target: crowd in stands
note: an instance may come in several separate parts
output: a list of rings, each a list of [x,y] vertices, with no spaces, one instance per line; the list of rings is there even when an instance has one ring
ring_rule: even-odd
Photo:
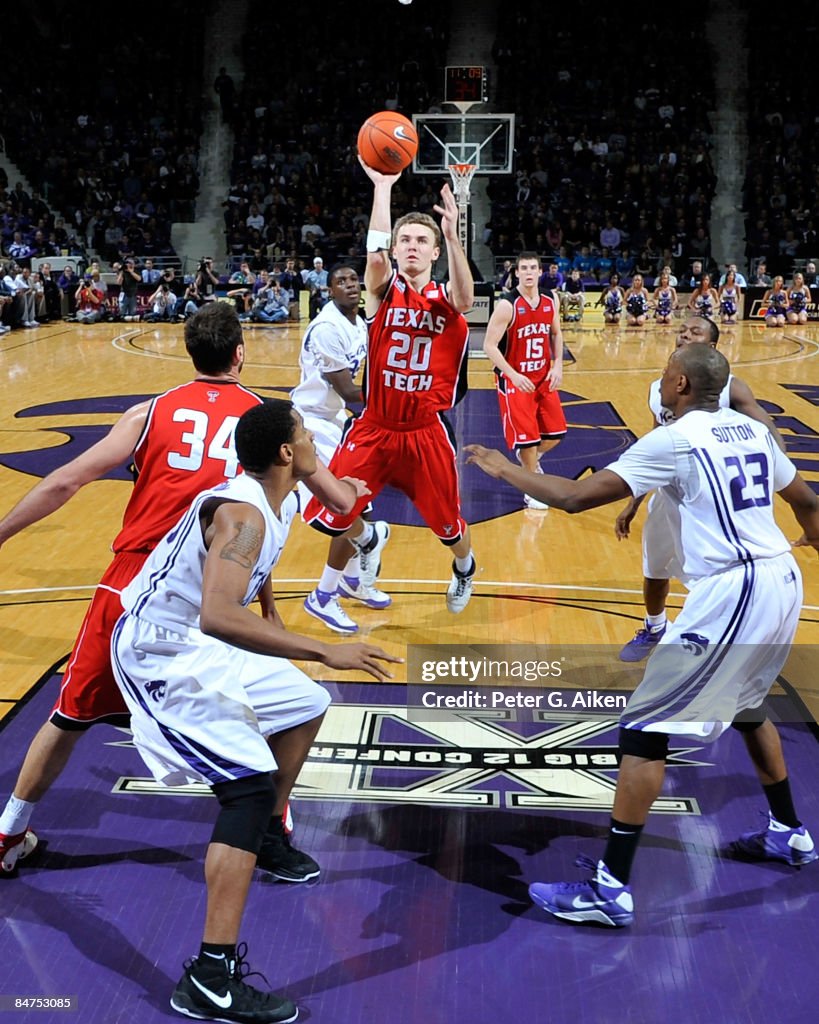
[[[492,212],[485,236],[497,258],[525,249],[558,258],[561,265],[578,267],[587,283],[605,282],[613,271],[628,281],[637,272],[652,283],[664,265],[682,275],[695,258],[711,262],[710,216],[716,180],[710,156],[712,129],[707,113],[715,104],[711,58],[702,41],[702,22],[709,4],[700,5],[697,22],[685,22],[673,8],[652,8],[624,29],[621,15],[613,9],[602,10],[590,0],[576,0],[569,19],[555,19],[550,9],[534,0],[527,0],[501,12],[494,55],[498,68],[497,109],[516,112],[516,174],[510,178],[495,178],[491,184]],[[668,61],[664,55],[672,50],[686,52],[686,61]]]
[[[752,30],[748,32],[749,62],[749,81],[754,84],[748,95],[747,125],[749,150],[742,196],[746,233],[746,256],[751,266],[761,259],[766,261],[768,272],[788,277],[795,263],[800,267],[807,260],[819,258],[819,116],[810,61],[772,59],[770,47],[764,33]],[[808,7],[799,17],[800,47],[808,54],[819,39],[819,11]]]
[[[4,19],[6,38],[16,43],[5,47],[0,73],[5,149],[32,185],[31,203],[4,207],[3,222],[14,217],[23,245],[32,250],[42,246],[37,229],[56,256],[67,247],[73,256],[93,248],[108,262],[132,256],[172,256],[170,229],[173,221],[193,220],[198,183],[198,142],[201,129],[201,64],[204,40],[202,17],[181,0],[165,0],[159,24],[136,7],[119,26],[105,33],[98,13],[67,12],[58,5],[16,6]],[[64,223],[40,223],[49,217],[41,206],[61,214]],[[6,245],[4,255],[19,258]]]
[[[132,257],[113,264],[112,273],[104,273],[96,260],[79,274],[69,261],[59,275],[46,261],[37,270],[9,261],[0,265],[0,335],[17,328],[36,328],[49,321],[66,320],[89,324],[104,322],[183,322],[210,301],[232,301],[242,322],[263,326],[298,321],[302,314],[302,294],[311,320],[329,300],[328,269],[318,255],[305,267],[299,258],[291,257],[255,272],[245,258],[231,276],[218,274],[212,258],[203,258],[194,275],[183,277],[171,266],[160,269],[150,257],[141,263]]]
[[[199,179],[199,142],[203,109],[215,100],[236,134],[230,188],[224,200],[225,255],[231,271],[245,259],[253,272],[279,275],[288,256],[308,267],[317,255],[329,266],[340,257],[363,259],[371,190],[357,163],[355,141],[359,125],[375,109],[392,108],[408,114],[440,109],[444,67],[448,61],[450,0],[422,0],[390,10],[390,32],[383,32],[383,0],[360,0],[352,33],[348,9],[330,5],[294,45],[277,45],[275,74],[271,74],[271,40],[281,39],[281,11],[251,0],[239,84],[222,67],[215,82],[202,82],[205,17],[193,17],[183,0],[169,0],[163,7],[162,37],[185,45],[154,45],[155,26],[134,16],[125,33],[114,32],[103,47],[81,19],[64,17],[51,8],[14,8],[6,28],[29,46],[7,48],[0,71],[5,147],[31,184],[0,182],[0,242],[2,257],[24,267],[33,259],[71,255],[83,271],[85,251],[93,249],[108,264],[148,258],[172,262],[171,223],[194,218]],[[571,18],[557,19],[539,0],[521,0],[511,8],[501,4],[493,54],[493,110],[516,114],[515,173],[490,179],[491,214],[483,235],[499,263],[525,248],[555,261],[566,278],[575,267],[586,284],[603,286],[614,272],[627,284],[636,273],[652,288],[664,266],[682,280],[697,259],[713,274],[718,272],[711,249],[711,205],[717,183],[711,158],[712,128],[707,114],[717,106],[709,46],[702,40],[709,0],[689,22],[670,7],[645,12],[624,31],[621,15],[587,0],[575,0]],[[789,274],[794,260],[818,256],[815,210],[819,209],[819,138],[805,61],[771,61],[761,37],[749,31],[750,81],[748,127],[751,143],[742,201],[746,225],[746,271],[764,257],[770,273]],[[393,193],[394,210],[433,207],[440,182],[407,171]],[[804,20],[808,38],[817,38],[819,15],[809,11]],[[27,49],[44,54],[33,79]],[[671,51],[686,53],[684,62],[665,59]]]
[[[447,23],[448,0],[434,3],[426,0],[411,6],[396,5],[390,12],[390,31],[385,33],[383,0],[364,0],[355,6],[355,31],[351,31],[349,7],[327,5],[300,40],[298,46],[276,48],[276,78],[270,76],[270,41],[280,31],[281,11],[259,2],[251,3],[250,22],[255,28],[244,37],[244,79],[228,109],[236,134],[231,186],[224,208],[227,250],[234,262],[244,257],[258,268],[291,255],[308,263],[318,254],[328,266],[342,256],[363,259],[372,188],[357,162],[356,139],[359,126],[376,109],[397,109],[407,115],[425,110],[440,96],[448,37],[431,26]],[[425,180],[405,173],[393,192],[394,209],[429,208],[439,198]]]

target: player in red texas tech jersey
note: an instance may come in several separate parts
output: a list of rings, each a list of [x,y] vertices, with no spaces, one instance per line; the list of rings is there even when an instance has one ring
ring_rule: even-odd
[[[441,285],[431,280],[420,292],[416,290],[397,272],[369,326],[370,338],[365,375],[365,416],[389,424],[420,424],[453,407],[465,395],[468,333],[468,326],[463,316],[451,306]]]
[[[346,431],[330,465],[332,473],[363,478],[374,497],[388,484],[406,493],[432,531],[454,554],[453,573],[446,597],[450,612],[462,612],[470,599],[475,566],[468,527],[461,514],[455,443],[443,413],[465,393],[465,365],[469,329],[462,314],[472,307],[475,286],[458,234],[458,208],[448,184],[441,189],[441,204],[433,208],[441,218],[441,228],[430,215],[413,212],[400,218],[391,232],[391,191],[400,174],[387,175],[360,163],[375,187],[367,243],[365,312],[370,331],[365,383],[365,408]],[[366,553],[387,539],[358,516],[367,502],[361,500],[349,516],[336,516],[313,499],[305,511],[305,521],[334,537],[324,574],[305,602],[305,609],[335,631],[349,633],[358,628],[340,606],[336,597],[344,568],[356,547]],[[433,282],[431,269],[440,252],[442,236],[448,247],[449,285]]]
[[[185,325],[185,345],[199,375],[196,379],[126,411],[103,439],[76,459],[45,477],[0,521],[0,544],[63,506],[78,489],[132,458],[139,474],[124,516],[123,526],[114,543],[115,556],[97,587],[72,650],[54,710],[31,742],[11,798],[0,816],[0,865],[7,870],[36,847],[36,836],[27,828],[34,806],[61,773],[79,736],[97,721],[128,724],[128,713],[111,669],[110,642],[113,629],[122,611],[118,592],[132,580],[155,545],[178,520],[199,492],[236,475],[238,467],[232,434],[242,413],[263,400],[238,383],[244,355],[241,325],[233,307],[216,302],[200,310]],[[336,500],[337,481],[326,482],[329,474],[324,466],[319,467],[319,490],[328,501]],[[345,487],[344,507],[350,507],[349,487]]]
[[[497,389],[504,435],[508,447],[515,451],[522,465],[531,472],[540,472],[539,457],[555,446],[566,433],[566,423],[558,393],[562,381],[563,347],[558,301],[553,292],[540,293],[538,287],[541,265],[539,256],[532,252],[522,252],[517,257],[515,270],[518,281],[517,289],[499,300],[488,323],[484,343],[484,351],[495,367]],[[525,504],[531,509],[544,509],[548,506],[529,495],[524,495]]]
[[[172,528],[191,501],[191,473],[196,474],[196,492],[236,476],[238,467],[233,441],[234,427],[243,412],[261,400],[234,379],[205,376],[170,390],[152,400],[149,404],[142,433],[133,452],[135,484],[123,516],[123,525],[112,546],[114,553],[151,551],[168,530]]]
[[[8,841],[19,835],[34,836],[27,828],[34,806],[63,770],[80,735],[97,721],[127,725],[128,715],[110,665],[110,637],[122,610],[118,592],[129,583],[159,539],[173,525],[199,491],[237,473],[232,433],[241,413],[262,400],[240,385],[238,377],[244,357],[241,326],[234,310],[221,303],[203,308],[185,324],[185,345],[198,373],[197,379],[126,411],[103,439],[79,457],[45,477],[0,522],[0,543],[64,505],[78,489],[132,458],[139,475],[124,514],[122,528],[114,544],[115,555],[97,587],[75,641],[55,707],[30,744],[13,793],[0,819],[0,846],[6,870],[11,870],[16,850]],[[32,844],[27,838],[18,847]]]

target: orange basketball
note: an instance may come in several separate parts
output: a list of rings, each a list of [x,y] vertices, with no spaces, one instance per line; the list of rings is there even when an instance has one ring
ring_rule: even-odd
[[[381,111],[370,116],[360,128],[357,141],[358,152],[368,166],[382,173],[393,174],[398,173],[410,164],[417,151],[418,145],[417,133],[411,121],[401,114],[394,111]]]

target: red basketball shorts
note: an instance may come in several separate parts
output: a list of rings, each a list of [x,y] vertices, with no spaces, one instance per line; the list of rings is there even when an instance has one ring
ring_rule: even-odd
[[[546,437],[557,438],[565,435],[567,428],[565,417],[557,390],[550,392],[548,382],[544,379],[534,392],[525,392],[518,389],[504,376],[498,380],[498,396],[503,429],[506,442],[510,449],[533,446]]]
[[[120,592],[138,573],[147,557],[147,553],[124,552],[116,555],[108,567],[99,583],[86,613],[65,671],[59,696],[49,719],[61,727],[82,729],[101,721],[110,720],[119,725],[129,714],[112,671],[110,646],[113,629],[123,610],[120,601]]]
[[[365,480],[373,495],[359,499],[353,510],[345,516],[332,513],[312,497],[304,513],[304,520],[329,533],[338,534],[345,532],[361,512],[387,484],[403,492],[412,502],[427,525],[445,545],[456,544],[467,528],[461,514],[455,443],[444,420],[438,417],[408,431],[378,424],[364,418],[357,419],[346,433],[329,466],[336,477],[351,476]]]

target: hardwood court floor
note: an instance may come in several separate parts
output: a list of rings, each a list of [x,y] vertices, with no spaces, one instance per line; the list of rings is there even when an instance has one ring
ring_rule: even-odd
[[[403,665],[392,686],[336,678],[312,664],[334,699],[294,792],[297,843],[323,865],[318,885],[286,886],[256,871],[242,927],[252,967],[298,1004],[302,1019],[317,1024],[433,1024],[522,1020],[656,1024],[677,1019],[681,1005],[690,1024],[814,1021],[819,988],[816,972],[817,869],[737,862],[727,844],[754,822],[763,802],[736,731],[710,747],[672,744],[666,784],[645,830],[634,877],[637,917],[631,929],[574,928],[537,910],[526,893],[530,881],[578,878],[575,856],[599,852],[606,833],[616,772],[617,714],[564,711],[411,716]],[[91,730],[33,816],[41,846],[14,877],[0,877],[0,1005],[14,1023],[32,1015],[14,1008],[14,996],[73,997],[84,1024],[160,1024],[174,1018],[167,1003],[186,958],[198,949],[205,896],[201,862],[217,810],[204,787],[157,788],[123,731],[100,725]],[[543,657],[567,650],[564,686],[629,692],[641,676],[641,666],[623,666],[616,654],[642,619],[639,534],[619,545],[613,536],[614,507],[577,516],[524,512],[519,494],[467,467],[462,490],[480,569],[474,599],[457,619],[444,608],[450,560],[400,497],[385,493],[376,508],[393,526],[380,584],[395,598],[387,613],[349,608],[365,635],[404,657],[410,645],[456,645],[455,652],[486,644],[538,644]],[[132,401],[190,379],[181,328],[55,325],[0,340],[0,515],[43,474],[101,435]],[[31,737],[47,715],[88,597],[106,564],[130,485],[123,475],[89,485],[58,513],[8,542],[0,552],[1,793],[8,795]],[[649,425],[645,393],[673,346],[673,330],[604,329],[591,317],[565,334],[577,362],[567,367],[563,394],[571,429],[548,465],[568,477],[605,465]],[[815,379],[816,328],[779,334],[740,326],[722,346],[737,371],[770,406],[809,480],[819,487],[819,417]],[[780,722],[799,813],[816,833],[817,736],[798,717],[819,707],[815,678],[819,576],[815,552],[799,551],[807,595],[797,643],[768,710]],[[298,521],[274,580],[284,619],[292,629],[331,640],[301,606],[325,559],[326,542]],[[265,394],[285,393],[295,382],[298,329],[249,330],[245,383]],[[471,393],[451,416],[459,440],[500,444],[498,410],[487,362],[471,362]],[[798,532],[787,510],[777,509],[788,537]],[[65,1014],[45,1011],[37,1019],[56,1024]]]
[[[409,644],[471,644],[610,645],[605,666],[596,661],[594,685],[630,689],[639,679],[639,669],[622,665],[615,654],[642,621],[639,514],[631,540],[619,544],[612,533],[617,505],[572,517],[558,511],[529,512],[516,492],[467,466],[463,473],[464,503],[480,571],[474,597],[464,614],[453,618],[443,604],[451,560],[401,496],[385,493],[375,510],[393,523],[393,536],[383,558],[381,586],[394,596],[393,606],[383,613],[349,606],[364,635],[403,657]],[[183,326],[58,324],[6,335],[0,342],[0,513],[4,514],[43,474],[97,439],[131,403],[189,379],[192,371],[182,341]],[[64,664],[93,587],[105,567],[131,484],[123,476],[89,484],[58,512],[9,541],[0,552],[0,716],[8,714],[42,676]],[[581,326],[567,325],[564,336],[576,362],[567,366],[562,390],[569,423],[569,436],[543,463],[554,472],[572,477],[604,465],[651,425],[646,400],[649,382],[658,376],[674,343],[674,327],[605,327],[593,311]],[[721,348],[738,374],[773,413],[803,474],[819,490],[819,387],[816,382],[819,326],[775,331],[745,324],[723,330]],[[326,554],[325,540],[297,521],[273,582],[288,626],[297,632],[333,639],[301,606],[319,573]],[[245,331],[248,351],[242,382],[264,394],[283,394],[298,381],[297,357],[302,325]],[[810,668],[819,634],[819,566],[816,553],[805,549],[796,553],[805,578],[805,606],[795,648],[784,673],[815,717],[819,708],[819,684]],[[475,441],[503,447],[489,362],[475,357],[470,362],[470,395],[451,417],[460,444]],[[789,538],[800,532],[788,509],[778,500],[776,516]],[[672,606],[679,607],[684,591],[674,584]],[[327,675],[319,666],[308,669],[319,680]],[[396,682],[406,681],[406,668],[397,668]]]

